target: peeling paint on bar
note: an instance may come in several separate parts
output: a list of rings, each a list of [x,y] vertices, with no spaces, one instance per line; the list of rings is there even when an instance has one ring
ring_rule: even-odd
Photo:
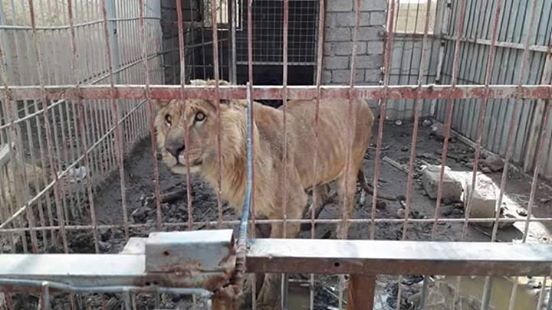
[[[370,100],[387,99],[391,100],[406,99],[457,99],[480,98],[487,97],[501,99],[515,98],[524,99],[552,99],[552,85],[491,85],[487,88],[482,85],[458,85],[454,87],[447,85],[424,85],[420,87],[414,86],[388,86],[388,93],[382,86],[354,86],[352,92],[353,96]],[[108,85],[83,85],[78,88],[73,85],[44,86],[48,100],[73,99],[145,99],[145,85],[115,85],[114,90]],[[13,86],[8,89],[13,100],[25,100],[40,99],[43,95],[39,86]],[[168,99],[181,97],[180,85],[150,85],[151,99]],[[253,95],[254,99],[275,100],[283,98],[283,86],[253,86]],[[287,86],[288,99],[315,99],[317,95],[317,86]],[[182,95],[188,98],[200,98],[215,99],[214,87],[206,86],[186,86]],[[322,98],[348,98],[350,90],[350,86],[320,86]],[[246,99],[246,86],[220,86],[220,99]]]

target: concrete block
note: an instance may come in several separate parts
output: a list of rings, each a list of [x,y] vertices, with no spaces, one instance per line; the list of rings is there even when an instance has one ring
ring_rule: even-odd
[[[359,34],[358,39],[362,41],[373,41],[382,40],[384,32],[383,27],[373,26],[362,26],[364,27],[359,27]]]
[[[383,77],[380,69],[366,69],[365,72],[365,80],[367,83],[377,85]]]
[[[322,82],[323,84],[327,84],[331,83],[331,71],[327,70],[324,70],[322,74]]]
[[[327,9],[326,7],[327,12],[344,12],[353,11],[353,0],[334,0],[330,1],[327,1]]]
[[[352,55],[352,42],[330,42],[328,43],[324,43],[324,56],[348,56]],[[357,55],[361,55],[366,53],[366,46],[367,46],[366,42],[357,42]]]
[[[349,67],[349,57],[347,56],[330,56],[325,59],[325,63],[324,65],[325,69],[348,69]]]
[[[328,42],[341,42],[345,41],[350,42],[352,38],[351,28],[334,28],[326,27],[325,41]]]
[[[372,26],[382,26],[386,25],[387,17],[387,13],[383,11],[379,12],[380,11],[376,12],[370,12],[370,19],[369,24]]]
[[[349,12],[339,12],[328,14],[327,18],[326,25],[332,27],[355,27],[355,14],[354,10]],[[359,26],[371,26],[371,12],[361,12],[359,16]]]
[[[387,9],[387,0],[361,0],[361,10],[364,11],[386,11]]]
[[[367,46],[366,50],[367,54],[372,55],[379,54],[383,54],[384,50],[384,44],[383,40],[380,40],[376,41],[371,41],[367,42]]]
[[[470,218],[493,218],[496,216],[495,209],[499,193],[499,188],[489,177],[482,173],[478,173],[474,189],[472,192],[472,181],[471,177],[466,175],[464,179],[464,194],[462,198],[464,205],[466,209],[471,198],[471,203],[469,215]],[[493,223],[491,221],[486,223],[478,223],[479,226],[492,227]]]
[[[344,84],[349,83],[350,79],[350,70],[333,70],[332,73],[332,83],[339,84]],[[355,73],[355,82],[364,82],[364,70],[356,70]]]
[[[378,69],[383,66],[383,55],[371,55],[367,56],[358,56],[356,60],[356,68],[373,69]]]
[[[450,203],[458,201],[461,201],[462,193],[462,183],[450,175],[451,171],[449,167],[445,167],[443,179],[442,194],[442,201],[446,203]],[[424,189],[430,198],[437,199],[438,183],[439,185],[441,165],[427,165],[422,171],[422,184]]]

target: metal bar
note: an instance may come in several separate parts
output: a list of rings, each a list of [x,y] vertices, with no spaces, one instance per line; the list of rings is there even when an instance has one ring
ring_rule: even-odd
[[[53,181],[55,204],[59,226],[62,237],[62,242],[65,253],[68,253],[68,249],[67,236],[63,226],[65,226],[64,213],[62,207],[62,198],[60,194],[60,187],[57,181],[57,177],[55,161],[50,152],[53,150],[51,125],[49,121],[47,108],[49,100],[44,89],[44,80],[45,80],[41,54],[36,33],[35,13],[33,0],[28,0],[29,10],[32,30],[32,41],[38,66],[39,87],[41,95],[38,99],[42,101],[44,108],[42,115],[43,117],[46,134],[46,142],[48,155],[47,159],[51,169],[50,174]]]
[[[70,27],[71,43],[71,49],[72,55],[71,62],[72,70],[76,75],[78,77],[80,73],[80,68],[77,64],[79,59],[78,58],[75,30],[73,26],[73,0],[67,0],[67,10]],[[86,178],[86,186],[90,208],[91,223],[93,227],[92,231],[94,242],[95,252],[99,254],[99,241],[98,232],[96,228],[97,224],[95,206],[93,195],[92,184],[90,173],[87,173]],[[77,115],[80,137],[81,137],[80,142],[82,145],[85,166],[91,168],[90,159],[87,152],[88,148],[88,145],[86,137],[85,125],[82,100],[77,99],[76,106],[78,110]],[[79,87],[78,83],[76,87]]]
[[[351,275],[349,282],[349,296],[347,306],[347,310],[373,309],[376,283],[375,282],[377,277],[373,276]]]
[[[482,45],[491,46],[493,41],[486,39],[476,38],[472,38],[453,36],[444,35],[440,37],[445,40],[458,41]],[[524,44],[520,43],[508,42],[504,42],[498,41],[494,44],[496,47],[505,48],[523,50],[526,48]],[[529,45],[528,48],[529,51],[544,53],[549,53],[549,46],[538,45],[534,45]]]
[[[458,85],[454,87],[450,85],[422,85],[421,87],[397,85],[379,86],[361,85],[363,86],[355,86],[351,95],[356,98],[362,98],[370,100],[429,99],[477,99],[486,97],[498,99],[551,99],[551,85],[487,85]],[[80,88],[80,99],[143,99],[145,85],[114,85],[113,89],[107,85],[82,85]],[[43,86],[48,100],[71,99],[79,98],[79,94],[74,85],[55,85],[51,86]],[[14,100],[37,100],[41,98],[40,86],[8,86]],[[274,100],[282,98],[282,86],[253,86],[253,99],[259,99]],[[151,99],[168,99],[180,96],[178,85],[150,85]],[[287,86],[289,100],[304,99],[314,99],[317,95],[316,86]],[[213,87],[207,86],[186,86],[183,95],[187,98],[199,98],[210,99],[214,98]],[[349,86],[336,86],[320,85],[321,98],[343,98],[348,96],[350,91]],[[219,86],[220,99],[243,99],[246,95],[246,86]]]
[[[354,223],[358,224],[365,223],[403,223],[404,219],[391,218],[361,219],[353,219],[348,220],[349,223]],[[525,222],[529,221],[530,223],[537,222],[545,223],[552,222],[552,218],[533,218],[529,220],[525,218],[505,218],[499,220],[499,223],[506,223]],[[0,232],[8,232],[29,231],[28,227],[12,228],[3,228],[12,221],[7,220],[0,229]],[[198,221],[192,223],[193,227],[217,226],[218,221]],[[462,223],[466,220],[463,218],[439,218],[437,223]],[[315,219],[313,224],[337,224],[341,222],[341,219]],[[66,230],[89,230],[94,226],[88,225],[66,225]],[[491,223],[495,221],[495,218],[472,218],[467,221],[470,223]],[[265,219],[257,219],[255,224],[263,224],[282,223],[280,219],[271,220]],[[435,218],[413,219],[408,220],[412,223],[433,223]],[[295,223],[300,224],[305,223],[312,224],[312,219],[288,219],[288,223]],[[178,222],[176,223],[164,223],[164,226],[171,227],[184,227],[188,226],[188,222]],[[36,227],[33,229],[37,231],[52,230],[59,230],[59,226],[46,226],[44,227]],[[113,225],[101,224],[97,226],[98,229],[115,228],[122,228],[123,225],[111,224]],[[129,224],[130,228],[154,227],[154,224]],[[222,223],[226,225],[235,225],[241,222],[238,220],[229,220]],[[21,214],[22,210],[18,210],[18,214]]]
[[[378,184],[380,175],[382,146],[384,122],[390,91],[390,87],[389,83],[390,79],[391,64],[392,58],[393,44],[395,9],[396,9],[394,0],[388,2],[388,6],[386,34],[384,60],[384,67],[383,88],[384,98],[379,99],[380,111],[375,155],[374,166],[373,184]],[[377,201],[378,186],[374,186],[372,201],[371,217],[372,223],[370,227],[370,238],[374,240],[376,227],[375,222],[375,217]],[[353,96],[354,90],[349,89],[350,96]]]
[[[248,74],[248,82],[249,84],[247,88],[249,93],[249,103],[255,100],[253,91],[254,87],[253,62],[253,12],[253,0],[242,0],[247,2],[247,58],[248,62],[247,66]],[[257,290],[256,288],[257,284],[257,279],[254,274],[251,285],[251,297],[252,309],[256,310],[257,306],[256,302]],[[251,223],[252,227],[256,227],[255,191],[253,190],[251,194]],[[253,165],[251,171],[251,180],[252,184],[255,184],[255,165]],[[252,140],[251,148],[252,150],[252,157],[254,161],[256,156],[254,140]],[[255,121],[255,113],[254,109],[251,109],[251,113],[252,125]],[[251,229],[251,237],[255,238],[255,229]]]
[[[330,274],[361,274],[365,275],[394,274],[485,275],[549,275],[552,271],[552,252],[547,244],[535,244],[468,242],[385,241],[380,240],[279,239],[253,239],[247,253],[247,271],[252,272],[321,273]],[[106,286],[135,285],[148,287],[147,283],[160,286],[169,285],[177,287],[185,283],[185,279],[176,279],[158,274],[146,274],[145,269],[145,255],[137,254],[33,254],[5,254],[0,256],[0,276],[3,286],[9,281],[52,281],[50,287],[54,287],[53,282],[83,288]]]
[[[528,244],[472,242],[392,241],[375,240],[285,239],[253,239],[247,255],[247,267],[250,272],[320,273],[329,274],[354,274],[375,275],[380,274],[399,275],[403,274],[474,275],[547,275],[552,272],[552,253],[550,244]]]
[[[150,91],[149,86],[150,82],[149,69],[147,57],[147,40],[144,23],[145,16],[144,12],[145,6],[144,0],[139,1],[140,9],[139,7],[140,21],[140,30],[142,45],[142,56],[145,74],[145,95],[147,102],[147,121],[149,125],[149,129],[151,142],[151,150],[153,166],[153,181],[154,185],[157,221],[157,229],[162,229],[162,217],[159,180],[159,170],[157,156],[157,141],[155,132],[153,104],[150,99]]]
[[[186,79],[185,72],[186,74],[185,65],[185,47],[183,22],[182,1],[180,0],[175,0],[176,4],[178,28],[178,42],[179,48],[180,70],[180,84],[178,88],[178,96],[173,96],[173,98],[180,98],[182,101],[186,96],[186,90],[185,83]],[[192,197],[190,165],[189,158],[189,154],[188,152],[185,153],[186,167],[186,187],[187,197],[188,229],[191,230],[192,228],[193,217],[192,208],[193,201]],[[185,141],[189,138],[188,133],[189,135],[188,127],[184,126],[185,137]],[[150,97],[151,95],[151,85],[150,88]]]
[[[65,25],[55,26],[37,26],[35,30],[50,30],[54,31],[65,30],[69,30],[71,27],[70,23]],[[32,30],[32,26],[14,25],[8,25],[4,24],[0,26],[0,30],[10,30],[14,31],[19,30]],[[79,28],[97,25],[100,25],[104,23],[103,19],[96,20],[80,23],[76,23],[72,26],[75,28]],[[139,20],[139,17],[132,17],[128,18],[108,18],[108,22],[132,21]],[[145,17],[146,20],[161,20],[161,17]]]
[[[118,104],[116,102],[116,98],[111,97],[110,103],[112,120],[115,130],[115,152],[117,159],[117,163],[118,167],[120,184],[123,216],[125,238],[129,239],[128,220],[128,213],[126,201],[126,189],[124,167],[124,160],[122,134],[121,126],[119,125],[120,119]],[[113,15],[114,13],[114,7],[108,6],[114,4],[113,0],[103,0],[102,2],[101,9],[104,21],[104,38],[108,62],[109,82],[109,92],[114,93],[115,77],[113,72],[114,68],[118,68],[119,64],[119,54],[118,45],[116,45],[116,38],[113,38],[113,28],[107,20],[108,18],[108,8]],[[112,52],[111,48],[117,48]]]
[[[319,116],[321,93],[322,74],[323,56],[325,21],[325,0],[319,0],[319,6],[318,10],[319,18],[318,22],[317,49],[316,74],[316,80],[315,82],[316,86],[315,113],[313,121],[313,125],[315,136],[315,145],[313,159],[313,168],[315,179],[319,179],[318,159],[319,149]],[[315,220],[316,212],[314,212],[314,207],[318,206],[319,201],[318,192],[317,190],[313,190],[312,197],[312,206],[313,206],[310,218],[310,236],[313,240],[315,236]],[[310,310],[314,310],[314,298],[315,294],[314,277],[312,273],[309,278],[310,289],[309,292],[309,306]]]
[[[217,200],[218,222],[222,222],[223,218],[222,203],[222,151],[221,143],[222,141],[221,137],[222,133],[220,100],[219,81],[220,77],[219,54],[218,28],[216,0],[210,0],[211,10],[211,26],[213,42],[212,48],[213,56],[213,74],[215,82],[214,93],[214,104],[216,108],[217,121],[216,128],[217,134],[216,141],[217,169],[218,173],[217,178],[217,187],[215,191]]]
[[[212,295],[212,293],[206,290],[197,288],[174,288],[170,287],[148,286],[118,285],[99,285],[81,286],[64,283],[45,280],[19,279],[12,279],[0,278],[0,285],[5,286],[17,286],[35,288],[40,288],[46,286],[53,289],[66,291],[70,291],[76,293],[119,293],[127,291],[134,292],[149,292],[153,293],[157,292],[170,294],[193,295],[198,295],[204,297],[208,297]],[[113,255],[105,255],[107,256],[115,256]],[[105,256],[103,255],[96,255],[99,256]]]
[[[241,217],[239,227],[238,239],[236,245],[236,271],[234,276],[234,280],[238,285],[242,285],[245,272],[246,257],[249,219],[251,210],[253,187],[253,116],[253,100],[251,96],[251,84],[247,83],[248,88],[247,97],[248,104],[247,109],[247,137],[246,148],[247,156],[246,169],[247,177],[245,193]]]

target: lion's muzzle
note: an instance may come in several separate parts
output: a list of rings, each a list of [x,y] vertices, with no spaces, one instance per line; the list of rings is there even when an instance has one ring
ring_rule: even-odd
[[[175,157],[176,161],[179,162],[179,156],[185,149],[185,145],[184,132],[183,128],[174,128],[169,131],[165,141],[164,147],[171,155]]]

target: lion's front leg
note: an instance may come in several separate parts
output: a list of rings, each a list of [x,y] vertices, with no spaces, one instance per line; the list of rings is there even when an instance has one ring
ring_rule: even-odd
[[[271,224],[270,238],[296,238],[300,231],[300,223],[294,222],[289,222],[283,223],[284,215],[284,211],[289,219],[301,219],[307,203],[307,196],[300,185],[293,187],[293,183],[288,185],[287,192],[287,201],[285,211],[283,207],[273,214],[269,215],[269,219],[278,219],[282,222]],[[257,303],[258,309],[280,309],[280,290],[282,278],[281,274],[266,274],[257,298]],[[282,206],[282,203],[276,204]]]

